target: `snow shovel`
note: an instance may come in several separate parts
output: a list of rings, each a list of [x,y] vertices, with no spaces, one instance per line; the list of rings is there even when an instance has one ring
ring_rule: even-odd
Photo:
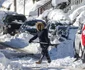
[[[55,44],[48,43],[42,42],[31,42],[34,43],[38,43],[43,44],[47,44],[51,46],[55,46],[59,45],[59,43]]]

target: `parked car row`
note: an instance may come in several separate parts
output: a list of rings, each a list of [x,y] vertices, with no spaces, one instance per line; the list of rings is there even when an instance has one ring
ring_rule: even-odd
[[[3,34],[7,34],[7,33],[14,36],[16,33],[22,32],[26,32],[31,34],[34,35],[37,31],[35,24],[38,22],[42,22],[45,26],[47,26],[48,29],[50,34],[60,37],[57,39],[61,39],[62,37],[68,39],[69,33],[69,27],[68,29],[69,24],[65,25],[64,23],[54,22],[55,23],[49,22],[45,23],[45,21],[36,19],[30,20],[26,20],[28,19],[24,16],[26,15],[14,13],[12,14],[7,14],[4,20],[3,19],[4,25],[3,30]]]
[[[38,19],[34,20],[27,20],[27,17],[26,19],[25,15],[14,13],[12,14],[7,14],[4,20],[3,19],[4,25],[3,30],[3,34],[7,34],[7,33],[14,36],[17,32],[25,32],[29,33],[33,35],[37,32],[36,26],[35,26],[37,22],[41,22],[46,26],[47,26],[48,29],[50,34],[57,37],[58,40],[64,41],[64,39],[62,38],[68,39],[69,33],[69,28],[70,30],[69,26],[71,25],[67,24],[64,24],[56,22],[52,23],[52,22],[45,23],[45,21],[41,20],[36,20]],[[78,31],[76,34],[75,40],[74,43],[73,47],[74,45],[75,49],[75,57],[79,57],[81,53],[80,54],[81,48],[81,40],[80,42],[81,28],[79,33]]]
[[[10,35],[14,35],[18,32],[27,32],[33,35],[37,32],[36,26],[34,25],[38,22],[42,22],[46,27],[47,25],[47,27],[49,31],[49,33],[53,34],[57,36],[58,35],[61,39],[61,37],[68,38],[69,32],[68,25],[67,25],[60,23],[55,22],[55,23],[50,22],[46,23],[44,22],[46,21],[40,20],[34,20],[36,19],[32,20],[27,20],[25,16],[21,14],[10,14],[12,15],[7,15],[3,22],[4,22],[5,25],[3,29],[3,34],[5,34],[9,33]]]
[[[12,14],[7,14],[4,20],[3,19],[4,25],[3,30],[3,34],[7,34],[7,33],[11,35],[15,35],[16,33],[23,32],[27,32],[33,35],[37,32],[36,26],[34,25],[38,22],[42,22],[45,26],[47,26],[48,29],[50,34],[54,34],[56,37],[58,35],[59,38],[63,37],[67,39],[69,34],[68,23],[67,25],[60,23],[56,22],[52,23],[52,22],[45,23],[45,21],[41,20],[33,19],[35,20],[27,20],[27,17],[26,19],[25,15],[14,13]]]

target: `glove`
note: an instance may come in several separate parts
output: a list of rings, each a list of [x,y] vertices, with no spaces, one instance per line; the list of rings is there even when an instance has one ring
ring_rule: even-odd
[[[30,39],[29,42],[30,43],[33,41]]]

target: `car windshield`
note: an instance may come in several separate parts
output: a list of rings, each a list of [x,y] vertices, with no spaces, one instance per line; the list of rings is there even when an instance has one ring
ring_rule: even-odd
[[[26,20],[25,25],[31,26],[34,26],[36,22],[34,21],[27,21]]]
[[[41,20],[30,20],[32,21],[27,21],[23,24],[25,25],[32,26],[36,26],[34,25],[38,22],[43,22],[41,23],[45,24],[45,22]]]

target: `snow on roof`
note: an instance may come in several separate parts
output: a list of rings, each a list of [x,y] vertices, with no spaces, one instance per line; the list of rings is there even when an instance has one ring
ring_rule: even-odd
[[[51,0],[41,0],[37,2],[36,2],[32,8],[31,11],[34,11],[45,4]]]
[[[31,10],[34,11],[45,4],[51,0],[41,0],[37,2],[36,2]],[[68,2],[68,0],[52,0],[52,2],[51,2],[54,7],[56,5],[57,7],[57,4],[64,2]]]
[[[2,5],[5,0],[0,0],[0,7],[2,7]]]
[[[46,10],[40,15],[39,15],[38,19],[44,19],[44,21],[46,17],[47,17],[49,13],[50,12],[54,9],[52,8]]]
[[[13,3],[13,0],[5,0],[2,5],[3,6],[7,8],[9,7],[9,5]]]

